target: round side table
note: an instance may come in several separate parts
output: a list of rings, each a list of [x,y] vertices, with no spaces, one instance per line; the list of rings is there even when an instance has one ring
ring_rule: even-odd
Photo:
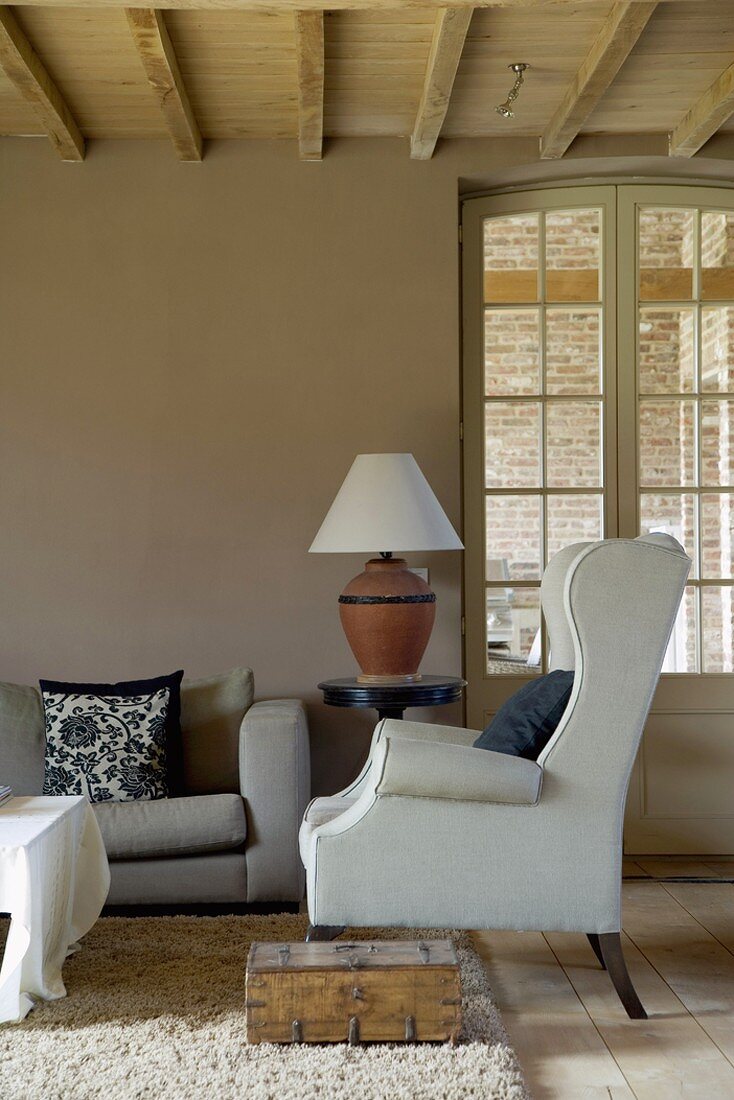
[[[461,700],[466,682],[461,678],[432,675],[424,675],[420,681],[390,684],[372,684],[359,682],[356,677],[326,680],[318,684],[327,705],[354,708],[377,708],[379,719],[388,718],[402,719],[406,708],[442,705]]]

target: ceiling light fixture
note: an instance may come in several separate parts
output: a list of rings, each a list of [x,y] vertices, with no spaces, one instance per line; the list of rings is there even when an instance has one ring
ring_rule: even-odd
[[[514,113],[512,109],[512,105],[517,98],[524,80],[524,73],[530,66],[525,63],[513,63],[508,66],[516,75],[514,83],[505,101],[495,108],[496,112],[500,114],[503,118],[509,119],[514,117]]]

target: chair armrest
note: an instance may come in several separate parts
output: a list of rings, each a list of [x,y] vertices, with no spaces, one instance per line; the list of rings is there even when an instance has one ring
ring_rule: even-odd
[[[472,745],[481,732],[464,728],[403,720],[385,719],[377,729],[377,741],[385,738],[404,739],[456,745],[468,747]]]
[[[390,736],[377,747],[374,763],[377,778],[375,792],[378,796],[395,795],[527,805],[537,805],[540,795],[543,772],[536,762],[522,758],[464,746],[403,739]]]
[[[246,713],[240,728],[239,755],[240,790],[246,804],[248,830],[246,848],[248,902],[280,900],[299,902],[303,895],[304,877],[298,851],[298,831],[310,794],[310,750],[305,708],[300,700],[273,700],[256,703]]]
[[[382,719],[374,729],[368,757],[359,775],[345,788],[336,793],[335,797],[357,797],[368,785],[376,746],[386,737],[401,738],[471,746],[479,735],[479,731],[462,728],[391,719]]]

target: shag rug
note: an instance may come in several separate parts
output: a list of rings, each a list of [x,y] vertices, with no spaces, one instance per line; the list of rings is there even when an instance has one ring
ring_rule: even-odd
[[[245,1040],[244,981],[246,957],[252,940],[283,941],[303,939],[306,927],[305,917],[285,915],[262,916],[102,918],[84,939],[82,950],[68,958],[64,970],[67,998],[37,1005],[23,1023],[0,1026],[0,1098],[11,1100],[143,1100],[165,1097],[180,1100],[455,1100],[528,1100],[520,1070],[503,1028],[482,963],[464,932],[350,929],[354,938],[453,938],[459,952],[464,998],[464,1021],[459,1044],[374,1044],[351,1048],[341,1044],[309,1045],[247,1044]]]

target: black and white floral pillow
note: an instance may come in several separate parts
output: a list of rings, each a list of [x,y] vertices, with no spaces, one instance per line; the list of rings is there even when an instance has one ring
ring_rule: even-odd
[[[49,795],[86,794],[91,802],[163,799],[169,795],[166,764],[166,725],[171,693],[167,686],[151,692],[127,696],[62,691],[42,690],[46,735],[45,775],[43,793]]]

